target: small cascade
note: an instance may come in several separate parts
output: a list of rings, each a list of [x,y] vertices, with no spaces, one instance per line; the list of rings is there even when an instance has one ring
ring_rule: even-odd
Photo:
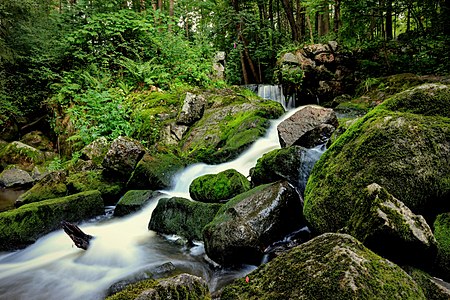
[[[285,110],[290,110],[295,108],[295,96],[285,97],[282,86],[280,85],[275,85],[259,84],[257,85],[247,85],[244,87],[251,90],[260,97],[265,99],[272,100],[278,102],[283,105]]]
[[[315,147],[302,152],[301,164],[299,172],[300,174],[300,178],[298,186],[303,196],[305,190],[308,179],[314,165],[319,159],[326,149],[326,144],[322,144]]]

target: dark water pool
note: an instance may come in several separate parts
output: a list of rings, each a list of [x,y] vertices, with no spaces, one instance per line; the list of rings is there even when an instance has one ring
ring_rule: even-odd
[[[0,212],[3,211],[7,210],[14,207],[14,203],[17,198],[27,190],[20,189],[4,188],[0,188]]]

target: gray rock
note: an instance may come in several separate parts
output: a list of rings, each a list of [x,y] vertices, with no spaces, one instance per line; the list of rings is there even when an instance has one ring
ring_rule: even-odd
[[[317,106],[308,105],[281,123],[277,127],[280,144],[283,147],[287,147],[293,145],[305,146],[310,148],[318,145],[331,136],[331,127],[323,125],[330,125],[335,128],[337,128],[339,124],[336,115],[333,110]],[[311,138],[316,136],[316,139]]]
[[[437,243],[429,226],[423,217],[415,214],[399,200],[395,198],[383,188],[377,184],[373,183],[367,187],[367,194],[357,206],[348,224],[348,233],[355,237],[370,249],[395,262],[402,265],[430,266],[435,258],[437,250]]]
[[[333,52],[336,52],[338,48],[338,43],[335,41],[328,41],[328,44]]]
[[[31,177],[29,173],[23,170],[17,168],[13,168],[11,169],[7,169],[0,173],[0,187],[15,187],[22,186],[22,187],[30,185],[34,182],[33,178]]]
[[[186,95],[181,111],[177,119],[177,124],[184,125],[191,125],[200,119],[203,115],[206,105],[206,99],[202,96],[193,94],[188,92]]]
[[[331,51],[330,46],[326,44],[311,44],[313,45],[308,45],[304,47],[303,48],[304,51],[309,54],[313,56],[314,56],[320,53],[329,52]]]
[[[91,160],[98,164],[102,162],[109,148],[110,144],[105,137],[100,137],[88,145],[83,148],[81,152],[82,153],[82,157],[80,158],[87,160]]]
[[[294,64],[298,65],[299,64],[299,60],[298,60],[297,56],[292,53],[288,52],[289,53],[285,53],[281,59],[281,63],[283,64],[286,63],[290,64]]]
[[[137,141],[130,138],[121,136],[117,138],[112,142],[108,151],[101,165],[105,168],[105,174],[114,177],[119,176],[125,179],[128,179],[137,164],[143,156],[145,152],[145,149],[143,145]]]
[[[264,249],[274,242],[279,240],[289,233],[303,226],[301,199],[294,187],[287,182],[278,182],[271,184],[259,186],[230,200],[220,209],[213,221],[206,226],[203,232],[203,238],[207,255],[213,260],[222,265],[228,265],[244,263],[259,264],[262,258]]]

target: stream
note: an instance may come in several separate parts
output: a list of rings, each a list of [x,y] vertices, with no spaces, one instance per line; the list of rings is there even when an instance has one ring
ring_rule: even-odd
[[[85,232],[94,236],[90,248],[86,251],[76,248],[68,236],[61,230],[45,235],[34,244],[20,251],[0,253],[0,299],[50,299],[103,299],[111,285],[128,276],[147,270],[153,270],[165,263],[170,262],[180,271],[203,277],[208,284],[211,291],[218,290],[233,279],[244,276],[256,268],[256,266],[242,266],[236,269],[224,268],[212,264],[206,257],[202,243],[196,243],[194,247],[189,248],[179,243],[172,237],[163,237],[147,229],[152,212],[156,206],[159,198],[177,196],[189,198],[189,186],[196,177],[206,174],[216,173],[233,168],[248,177],[250,168],[256,165],[256,161],[265,153],[280,147],[278,140],[277,125],[300,109],[289,110],[281,119],[273,121],[265,136],[259,139],[246,151],[233,161],[217,165],[196,164],[188,167],[174,177],[173,189],[162,191],[165,195],[152,199],[148,205],[140,211],[123,218],[95,219],[80,224],[80,228]],[[316,154],[318,149],[312,149]]]

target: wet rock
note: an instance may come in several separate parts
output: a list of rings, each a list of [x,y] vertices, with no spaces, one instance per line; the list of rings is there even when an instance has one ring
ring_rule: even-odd
[[[206,104],[206,100],[203,96],[194,94],[187,92],[182,108],[179,115],[177,119],[177,124],[182,125],[191,125],[197,121],[202,118],[205,108]]]
[[[139,161],[145,153],[145,149],[142,144],[137,141],[127,137],[117,137],[111,144],[102,163],[102,165],[105,169],[104,173],[108,176],[113,177],[117,176],[121,178],[128,179]]]
[[[450,281],[450,225],[450,213],[445,213],[437,216],[437,217],[433,225],[434,229],[434,235],[437,241],[438,249],[438,253],[436,262],[434,268],[436,273],[445,280]]]
[[[131,299],[140,300],[145,300],[172,299],[176,300],[191,299],[210,299],[210,296],[207,284],[202,278],[187,274],[181,274],[174,277],[156,280],[149,280],[138,282],[129,286],[124,290],[114,295],[107,298],[107,300]]]
[[[364,195],[365,188],[374,181],[382,186],[403,203],[415,214],[424,216],[430,225],[437,214],[450,211],[450,160],[450,125],[447,117],[443,117],[450,106],[450,94],[448,88],[427,90],[422,89],[400,93],[385,101],[352,125],[337,139],[316,164],[309,178],[305,194],[304,213],[313,230],[320,233],[336,231],[345,226]]]
[[[280,143],[283,148],[295,145],[303,146],[309,148],[319,145],[329,138],[334,130],[332,128],[337,128],[339,124],[336,115],[333,110],[317,106],[308,105],[301,109],[293,115],[278,125],[277,129]]]
[[[237,280],[232,284],[224,288],[221,296],[221,300],[236,299],[256,299],[260,300],[273,299],[406,299],[426,299],[421,289],[408,274],[396,265],[372,252],[351,236],[339,234],[328,233],[317,237],[291,250],[259,268],[248,275],[249,283],[242,279]]]
[[[104,207],[100,192],[96,191],[90,191],[65,197],[42,201],[21,206],[20,208],[0,213],[0,251],[8,251],[24,247],[34,242],[41,236],[59,228],[61,221],[76,222],[90,218],[104,213]],[[70,238],[66,241],[70,244]]]
[[[286,182],[278,182],[257,187],[232,199],[223,206],[216,215],[213,221],[206,226],[203,233],[203,238],[207,255],[216,262],[223,265],[242,264],[240,263],[259,264],[262,258],[264,249],[271,244],[280,239],[289,233],[302,227],[303,221],[301,212],[302,206],[300,198],[294,187]]]
[[[0,153],[0,163],[4,168],[8,165],[16,165],[21,169],[28,171],[32,171],[35,166],[40,164],[44,162],[46,158],[44,153],[37,149],[18,141],[14,141],[4,147]]]
[[[250,183],[245,176],[233,169],[228,170],[215,174],[208,174],[194,179],[189,188],[189,192],[192,199],[203,202],[214,203],[230,199],[239,194],[248,191],[250,188]]]
[[[148,226],[149,230],[153,230],[159,233],[168,234],[175,234],[183,237],[191,241],[195,240],[199,241],[202,240],[202,232],[205,225],[212,221],[217,212],[222,206],[219,204],[196,202],[183,198],[175,197],[170,199],[166,198],[160,199],[152,214],[151,219]]]
[[[82,154],[81,159],[93,161],[95,164],[100,165],[109,149],[110,145],[110,144],[105,137],[100,137],[92,142],[88,145],[84,147],[81,151]]]
[[[120,199],[115,208],[114,212],[114,216],[124,216],[139,210],[147,204],[152,199],[161,193],[155,191],[149,190],[131,190],[126,192],[124,196]]]
[[[171,153],[158,153],[156,154],[145,154],[141,160],[140,160],[132,174],[127,184],[128,189],[144,189],[159,190],[167,188],[172,185],[172,180],[174,175],[185,166],[184,162],[177,156]]]
[[[23,170],[16,168],[10,168],[12,169],[7,169],[0,173],[0,187],[7,187],[5,188],[14,187],[26,187],[30,185],[34,182],[33,178],[31,177],[29,173]]]
[[[410,209],[380,186],[374,183],[367,187],[367,194],[357,206],[347,226],[348,233],[355,237],[366,246],[377,253],[401,265],[413,265],[426,267],[430,267],[434,260],[437,252],[436,241],[430,228],[422,216],[413,214]]]
[[[420,287],[422,289],[427,300],[446,300],[450,299],[450,284],[440,279],[431,276],[423,271],[422,270],[407,266],[408,267],[403,267],[405,271],[409,274]]]

